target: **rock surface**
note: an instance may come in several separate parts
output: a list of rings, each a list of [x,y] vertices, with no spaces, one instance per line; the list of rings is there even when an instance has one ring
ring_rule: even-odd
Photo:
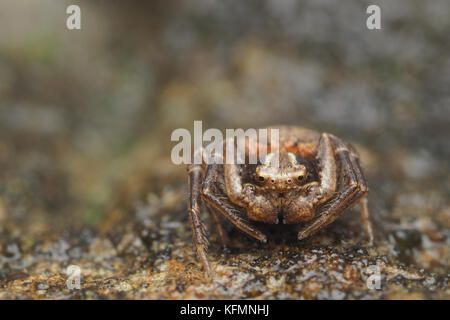
[[[301,2],[255,1],[200,1],[194,6],[157,1],[132,7],[121,3],[80,1],[84,19],[82,31],[70,32],[61,27],[61,12],[65,12],[64,3],[44,0],[26,4],[9,0],[0,3],[3,27],[0,31],[0,299],[431,299],[449,299],[450,215],[449,82],[450,78],[448,1],[379,1],[383,13],[382,31],[368,31],[364,26],[366,14],[359,1],[305,1]],[[377,238],[374,247],[366,244],[357,206],[311,239],[296,241],[295,227],[267,226],[268,244],[257,244],[224,221],[229,240],[225,249],[221,246],[205,214],[210,236],[209,258],[216,273],[212,278],[206,278],[195,255],[186,207],[187,191],[185,169],[172,164],[170,133],[176,128],[192,129],[193,120],[203,120],[204,128],[260,127],[281,123],[299,125],[335,134],[354,143],[361,154],[370,189],[369,204]],[[80,290],[71,286],[78,266],[80,273]],[[380,272],[380,288],[371,289],[370,283]]]

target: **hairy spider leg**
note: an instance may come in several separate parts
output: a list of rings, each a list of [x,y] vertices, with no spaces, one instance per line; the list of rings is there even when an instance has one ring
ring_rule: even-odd
[[[333,147],[329,136],[325,133],[320,136],[317,151],[317,159],[321,170],[318,172],[320,181],[318,185],[316,199],[318,199],[317,203],[311,204],[315,206],[318,204],[324,203],[330,199],[334,194],[336,190],[337,179],[336,174],[336,164]],[[303,222],[302,217],[302,208],[306,205],[301,196],[292,200],[291,209],[285,213],[285,219],[290,223],[294,223]],[[317,185],[317,181],[309,184],[313,187]],[[314,219],[312,217],[307,219]]]
[[[330,200],[315,219],[310,222],[299,232],[298,236],[299,240],[309,237],[320,229],[333,222],[343,214],[348,209],[355,204],[357,200],[367,195],[368,191],[367,183],[357,160],[357,155],[349,150],[349,147],[341,140],[333,135],[329,135],[331,138],[335,147],[335,153],[341,164],[341,174],[346,183],[343,191],[334,198]],[[370,242],[374,238],[371,232],[372,228],[370,223],[368,210],[363,201],[361,213],[363,222],[368,224],[365,228]]]
[[[204,203],[208,213],[211,219],[218,234],[219,239],[223,247],[227,243],[227,238],[224,231],[220,221],[218,215],[217,211],[209,204],[205,201]]]
[[[209,263],[207,255],[208,240],[205,227],[200,217],[201,200],[200,196],[203,177],[203,169],[201,165],[197,164],[198,165],[187,165],[188,175],[189,212],[193,233],[193,237],[197,253],[203,265],[205,270],[208,274],[212,274],[212,270]]]
[[[219,170],[219,165],[209,165],[206,170],[201,196],[205,201],[221,213],[226,218],[238,228],[242,231],[254,238],[263,242],[266,242],[266,236],[252,225],[247,220],[243,218],[242,212],[238,209],[236,205],[231,202],[223,191],[219,190],[215,184],[219,182],[224,183],[224,182]]]

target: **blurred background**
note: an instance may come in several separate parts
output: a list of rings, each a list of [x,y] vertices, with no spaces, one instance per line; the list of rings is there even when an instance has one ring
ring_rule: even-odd
[[[143,203],[152,203],[155,194],[166,196],[185,209],[186,178],[185,168],[173,165],[170,159],[170,133],[177,128],[193,129],[193,120],[202,120],[204,128],[255,128],[275,124],[293,124],[333,133],[355,144],[362,154],[371,190],[370,203],[376,224],[398,223],[407,226],[419,222],[448,234],[450,226],[449,186],[450,128],[450,4],[449,0],[371,1],[296,0],[240,1],[107,1],[1,0],[0,5],[0,229],[9,226],[9,234],[51,234],[77,226],[108,227],[133,212]],[[66,30],[66,7],[77,3],[81,8],[82,30]],[[381,7],[381,30],[371,31],[366,28],[366,8],[371,3]]]

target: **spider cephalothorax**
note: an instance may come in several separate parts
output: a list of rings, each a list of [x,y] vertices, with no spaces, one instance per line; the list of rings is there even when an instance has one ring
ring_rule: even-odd
[[[295,189],[300,189],[304,184],[308,174],[306,166],[298,163],[298,160],[294,153],[288,152],[281,155],[277,162],[273,161],[276,155],[273,153],[269,153],[265,159],[264,164],[257,166],[255,172],[255,179],[261,189],[267,190],[271,190],[279,192],[284,192]]]
[[[220,213],[242,231],[259,240],[265,242],[267,237],[254,227],[251,221],[275,224],[302,224],[297,238],[304,239],[334,221],[359,200],[365,230],[371,242],[373,238],[366,197],[368,191],[367,184],[359,163],[359,158],[354,147],[333,135],[325,133],[320,134],[314,131],[297,127],[276,127],[279,131],[279,154],[269,153],[261,164],[255,165],[220,164],[202,165],[189,165],[189,210],[194,233],[194,240],[198,254],[206,270],[211,272],[206,253],[207,240],[204,226],[200,219],[200,208],[203,201],[217,227],[220,238],[224,240],[224,234],[216,214]]]

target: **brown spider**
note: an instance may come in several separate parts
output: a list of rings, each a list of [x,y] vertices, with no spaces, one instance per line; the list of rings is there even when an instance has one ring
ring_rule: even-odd
[[[218,211],[239,229],[256,239],[266,243],[267,237],[249,221],[277,224],[279,223],[290,224],[302,223],[298,236],[299,240],[305,239],[324,227],[333,222],[358,201],[366,234],[372,244],[373,237],[366,197],[368,190],[366,180],[361,169],[357,152],[350,144],[331,134],[317,132],[300,127],[280,126],[275,128],[279,129],[279,150],[278,167],[272,161],[273,153],[268,153],[264,162],[257,165],[219,164],[188,165],[189,185],[189,211],[197,253],[206,271],[211,274],[212,270],[209,264],[206,251],[208,243],[204,226],[200,218],[200,208],[203,201],[216,227],[221,240],[226,239],[217,215]]]

